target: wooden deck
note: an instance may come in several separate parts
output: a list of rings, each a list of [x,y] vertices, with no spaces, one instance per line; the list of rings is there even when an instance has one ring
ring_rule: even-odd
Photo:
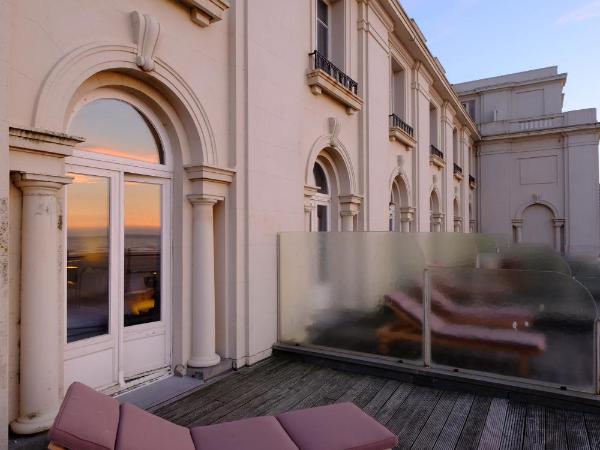
[[[154,413],[182,425],[193,426],[229,421],[259,415],[275,414],[290,410],[345,401],[352,401],[400,436],[400,449],[591,449],[600,449],[600,416],[515,402],[505,399],[488,397],[424,387],[389,379],[345,372],[298,361],[292,357],[278,356],[249,368],[244,368],[179,400],[155,409]]]

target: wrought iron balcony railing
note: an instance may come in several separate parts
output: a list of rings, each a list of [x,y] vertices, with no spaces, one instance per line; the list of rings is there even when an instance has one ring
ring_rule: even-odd
[[[430,154],[433,156],[435,156],[443,160],[444,160],[444,153],[435,146],[431,144],[430,149]]]
[[[462,177],[463,173],[463,169],[458,164],[454,163],[454,174],[458,175]]]
[[[314,70],[320,69],[336,80],[336,81],[355,94],[358,95],[358,83],[347,75],[324,56],[316,50],[309,54],[309,56],[313,56],[314,66]]]
[[[390,117],[390,127],[395,127],[399,128],[411,137],[414,137],[414,129],[403,120],[397,115],[396,114],[392,114],[388,117]]]

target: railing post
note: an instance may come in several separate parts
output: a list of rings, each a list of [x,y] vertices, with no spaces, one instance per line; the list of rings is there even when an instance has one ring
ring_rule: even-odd
[[[423,347],[422,351],[423,355],[423,362],[425,367],[431,367],[431,340],[430,321],[431,299],[431,273],[429,268],[425,268],[423,276],[423,322],[422,327],[423,335],[422,339],[423,343]]]

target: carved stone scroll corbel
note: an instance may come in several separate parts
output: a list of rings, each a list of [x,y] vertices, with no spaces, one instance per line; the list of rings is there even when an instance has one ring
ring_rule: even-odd
[[[131,15],[134,37],[138,47],[136,60],[136,64],[144,71],[151,71],[154,67],[154,55],[158,41],[160,32],[160,24],[156,18],[147,14],[143,14],[138,11],[133,11]]]

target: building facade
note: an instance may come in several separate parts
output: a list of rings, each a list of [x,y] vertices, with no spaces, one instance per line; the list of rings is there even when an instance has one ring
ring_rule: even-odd
[[[595,108],[563,112],[563,90],[567,78],[567,74],[559,74],[555,66],[458,84],[454,86],[463,103],[479,126],[482,137],[478,145],[479,154],[477,172],[483,181],[478,192],[479,216],[481,231],[511,235],[515,242],[529,242],[552,246],[555,250],[572,254],[587,254],[597,256],[600,251],[600,221],[598,175],[598,148],[600,129]]]
[[[177,368],[203,368],[224,362],[237,368],[269,356],[277,335],[277,233],[283,231],[476,231],[475,145],[480,133],[426,45],[424,37],[396,0],[308,0],[304,1],[242,0],[18,1],[0,1],[0,371],[0,419],[18,433],[34,433],[51,426],[66,386],[77,379],[110,394],[164,375]]]

